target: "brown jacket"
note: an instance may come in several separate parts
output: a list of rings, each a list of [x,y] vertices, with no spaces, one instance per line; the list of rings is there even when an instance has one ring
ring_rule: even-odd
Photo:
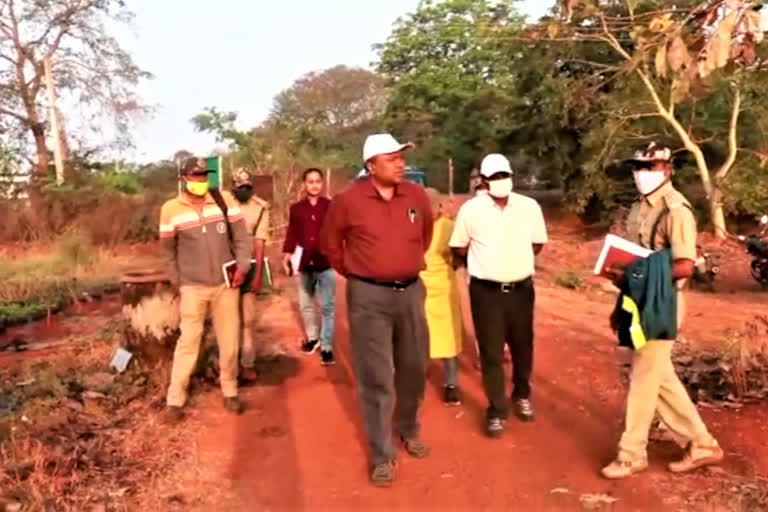
[[[246,230],[243,216],[236,201],[229,192],[221,192],[228,207],[228,215],[234,241],[234,256],[230,247],[223,213],[209,193],[206,197],[205,204],[200,206],[192,205],[184,193],[166,202],[161,209],[160,220],[160,242],[166,271],[172,283],[177,286],[190,285],[217,286],[225,283],[222,265],[236,258],[238,268],[244,271],[248,270],[252,256],[252,246]]]

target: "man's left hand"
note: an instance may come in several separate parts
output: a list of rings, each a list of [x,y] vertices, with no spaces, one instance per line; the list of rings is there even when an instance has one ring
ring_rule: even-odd
[[[244,283],[247,276],[247,272],[242,270],[238,268],[235,272],[232,282],[232,288],[239,288]]]

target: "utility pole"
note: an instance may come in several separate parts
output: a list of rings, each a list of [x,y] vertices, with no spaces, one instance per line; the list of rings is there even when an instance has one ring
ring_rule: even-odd
[[[60,129],[57,116],[56,101],[52,68],[50,56],[44,59],[44,71],[48,95],[51,132],[53,139],[53,148],[56,172],[56,181],[57,185],[62,185],[64,181],[64,174],[63,151],[61,143]]]
[[[449,158],[448,162],[449,186],[449,197],[452,198],[454,194],[454,170],[452,158]]]

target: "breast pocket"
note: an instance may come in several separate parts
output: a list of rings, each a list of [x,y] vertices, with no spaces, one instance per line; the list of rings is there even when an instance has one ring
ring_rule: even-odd
[[[422,242],[424,223],[424,212],[416,208],[407,208],[405,212],[405,234],[407,239],[412,242]]]

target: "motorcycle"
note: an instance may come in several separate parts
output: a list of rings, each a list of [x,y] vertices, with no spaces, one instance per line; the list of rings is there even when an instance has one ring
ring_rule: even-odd
[[[701,246],[697,244],[697,258],[694,267],[694,272],[692,278],[692,285],[696,287],[701,287],[704,291],[714,292],[714,281],[720,269],[712,254],[707,251]]]
[[[762,228],[758,233],[746,236],[741,234],[737,237],[740,242],[745,245],[748,252],[753,258],[750,267],[752,277],[765,288],[768,288],[768,242],[765,235],[768,231],[768,215],[764,215],[760,221]]]

